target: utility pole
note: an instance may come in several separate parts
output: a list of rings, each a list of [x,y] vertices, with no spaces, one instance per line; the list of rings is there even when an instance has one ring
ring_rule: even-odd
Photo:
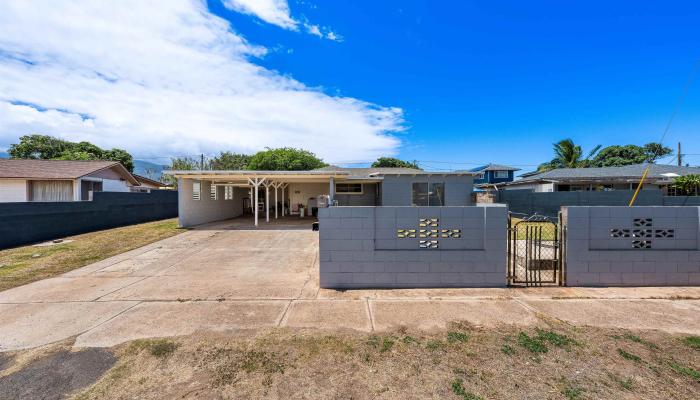
[[[200,159],[200,170],[204,170],[204,156],[205,155],[201,154]]]
[[[678,166],[682,166],[682,159],[681,148],[681,144],[679,141],[678,143],[677,158],[677,162]]]

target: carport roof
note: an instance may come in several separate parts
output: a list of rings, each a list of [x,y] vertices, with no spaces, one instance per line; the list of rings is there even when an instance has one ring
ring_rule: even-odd
[[[265,178],[273,180],[308,179],[327,179],[334,178],[352,180],[357,180],[380,181],[383,176],[392,175],[456,175],[460,176],[469,175],[474,175],[474,172],[461,171],[457,172],[435,171],[425,171],[407,168],[345,168],[332,166],[320,169],[299,171],[274,171],[252,170],[190,170],[182,171],[178,170],[168,171],[163,171],[163,173],[178,177],[193,179],[232,179]]]
[[[273,171],[251,170],[190,170],[184,171],[175,170],[171,171],[163,171],[163,173],[176,177],[193,179],[218,180],[247,180],[249,178],[265,178],[271,180],[282,180],[286,181],[295,180],[312,180],[336,178],[347,178],[350,173],[337,171]]]

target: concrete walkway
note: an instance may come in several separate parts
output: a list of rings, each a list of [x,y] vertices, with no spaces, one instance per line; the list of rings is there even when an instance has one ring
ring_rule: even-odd
[[[239,220],[206,226],[102,261],[51,279],[0,292],[0,352],[35,347],[76,336],[76,346],[110,346],[137,338],[183,335],[202,330],[218,331],[275,327],[335,329],[351,329],[369,332],[389,330],[404,326],[426,329],[445,327],[450,321],[461,320],[484,326],[503,324],[535,325],[550,317],[578,324],[635,329],[658,329],[671,332],[700,334],[700,287],[656,288],[437,289],[332,291],[318,288],[317,234],[304,224],[304,230],[294,230],[299,223],[291,220],[280,225],[280,230],[243,230],[249,225]]]

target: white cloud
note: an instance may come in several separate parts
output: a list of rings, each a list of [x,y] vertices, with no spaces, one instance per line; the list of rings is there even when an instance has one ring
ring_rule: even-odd
[[[256,16],[264,21],[289,30],[298,31],[301,24],[306,32],[317,37],[334,41],[343,42],[342,36],[325,27],[310,23],[302,16],[301,21],[294,19],[291,15],[289,6],[286,0],[223,0],[222,2],[226,8],[238,12]]]
[[[88,1],[34,2],[18,0],[4,2],[0,8],[0,148],[15,142],[19,136],[32,133],[50,134],[72,140],[87,140],[105,147],[123,147],[140,157],[182,154],[211,153],[223,150],[250,152],[267,147],[292,146],[310,149],[329,161],[370,160],[382,155],[394,153],[401,142],[391,134],[402,130],[402,111],[398,108],[378,106],[355,98],[331,96],[275,71],[267,70],[253,62],[268,50],[248,42],[225,21],[211,14],[201,0],[125,1],[114,2]]]
[[[279,26],[286,29],[295,30],[297,29],[298,22],[291,17],[290,13],[290,9],[286,0],[222,0],[224,6],[234,11],[255,16],[266,22]]]

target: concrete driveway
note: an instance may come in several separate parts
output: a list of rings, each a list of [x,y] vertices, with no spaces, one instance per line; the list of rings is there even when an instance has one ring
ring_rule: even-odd
[[[477,325],[492,326],[500,324],[534,325],[546,318],[555,318],[579,324],[636,329],[651,329],[700,334],[700,288],[631,288],[441,289],[332,291],[318,288],[318,234],[293,220],[270,226],[263,230],[246,230],[249,220],[235,220],[207,226],[116,256],[57,277],[0,292],[0,351],[35,347],[76,336],[76,346],[110,346],[132,339],[190,334],[198,330],[231,330],[279,327],[381,331],[407,326],[423,329],[440,328],[455,320],[467,320]]]

